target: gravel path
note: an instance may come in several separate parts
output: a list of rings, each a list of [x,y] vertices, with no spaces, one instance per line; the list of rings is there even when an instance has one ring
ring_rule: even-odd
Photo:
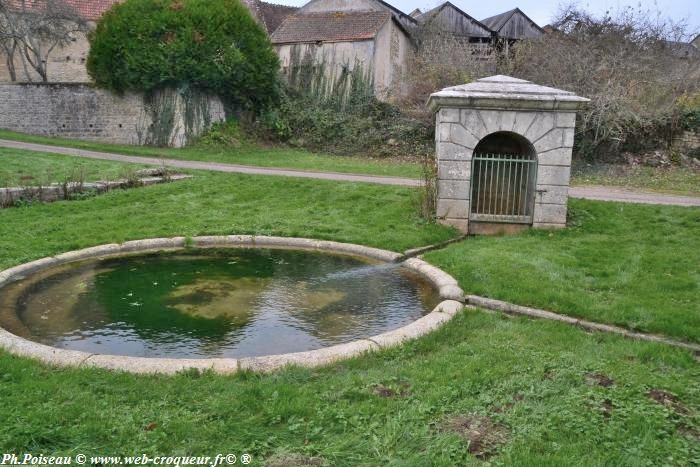
[[[319,172],[289,169],[259,167],[224,163],[196,161],[125,155],[47,145],[6,140],[0,139],[0,147],[66,155],[94,159],[141,164],[186,169],[204,170],[231,173],[309,178],[338,181],[359,182],[416,187],[421,185],[420,180],[415,179],[385,176],[362,175],[330,172]]]
[[[165,165],[169,167],[185,169],[207,170],[220,172],[275,176],[297,177],[339,181],[370,183],[401,186],[416,187],[421,186],[421,181],[416,179],[387,176],[364,175],[330,172],[322,172],[288,169],[259,167],[222,163],[133,156],[40,144],[14,141],[0,139],[0,147],[10,148],[104,160],[160,166]],[[700,197],[671,195],[647,192],[638,192],[625,189],[600,186],[590,186],[586,187],[571,187],[569,193],[570,197],[595,200],[650,204],[685,206],[700,206]]]

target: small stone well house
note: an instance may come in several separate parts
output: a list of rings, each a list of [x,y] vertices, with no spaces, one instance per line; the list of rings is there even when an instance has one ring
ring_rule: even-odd
[[[481,79],[469,84],[447,88],[430,95],[429,106],[436,114],[436,134],[438,174],[438,195],[437,216],[445,223],[456,227],[465,233],[490,233],[511,232],[532,226],[540,228],[562,228],[566,226],[568,193],[576,113],[590,101],[566,91],[538,85],[519,79],[498,75]]]
[[[377,0],[312,0],[283,22],[271,36],[271,40],[280,58],[283,72],[292,83],[306,87],[313,86],[317,92],[327,95],[346,92],[349,88],[361,86],[372,87],[375,95],[381,98],[400,91],[401,85],[400,80],[413,47],[409,29],[417,23],[414,19],[384,2]]]

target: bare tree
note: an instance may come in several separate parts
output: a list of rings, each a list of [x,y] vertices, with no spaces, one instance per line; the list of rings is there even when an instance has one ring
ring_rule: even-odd
[[[12,36],[4,34],[4,30],[2,22],[2,16],[0,16],[0,49],[5,55],[6,63],[9,73],[11,81],[16,82],[17,78],[14,60],[15,60],[15,53],[17,49],[17,42]]]
[[[469,38],[452,34],[443,30],[440,24],[428,24],[419,26],[412,34],[417,46],[416,51],[411,55],[403,81],[407,87],[405,95],[401,100],[402,107],[415,109],[425,109],[425,102],[431,93],[448,86],[467,83],[477,78],[493,73],[495,64],[494,50],[490,43],[471,43]]]
[[[58,47],[63,47],[73,41],[76,34],[88,32],[88,23],[81,15],[64,0],[0,0],[0,42],[7,57],[8,67],[12,79],[16,81],[16,71],[14,65],[15,54],[20,54],[28,80],[32,81],[31,74],[26,67],[26,63],[38,74],[43,82],[48,82],[47,64],[50,54]]]
[[[628,7],[616,13],[597,17],[575,7],[565,7],[557,16],[553,30],[538,40],[518,42],[513,54],[500,56],[499,71],[536,82],[573,91],[592,100],[591,105],[581,116],[578,150],[582,155],[615,157],[622,150],[640,150],[661,148],[670,141],[673,134],[679,127],[679,99],[686,95],[694,95],[700,92],[700,58],[678,56],[674,47],[685,44],[690,34],[685,24],[664,19],[662,15]]]

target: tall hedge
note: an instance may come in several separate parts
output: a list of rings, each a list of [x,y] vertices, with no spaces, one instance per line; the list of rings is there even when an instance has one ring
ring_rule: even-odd
[[[278,95],[278,59],[266,34],[239,0],[127,0],[116,5],[101,18],[90,38],[91,48],[87,63],[88,72],[98,86],[119,92],[127,90],[147,92],[164,87],[186,85],[213,92],[232,105],[252,110],[272,103]]]

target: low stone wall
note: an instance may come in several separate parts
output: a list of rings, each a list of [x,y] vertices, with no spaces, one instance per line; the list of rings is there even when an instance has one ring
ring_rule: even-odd
[[[152,176],[140,177],[134,180],[123,179],[110,181],[86,182],[72,182],[64,184],[56,183],[46,186],[10,187],[0,188],[0,209],[8,208],[22,201],[53,202],[67,199],[72,195],[86,192],[91,190],[99,194],[105,193],[111,190],[150,186],[157,184],[190,179],[190,175],[169,175],[165,176]]]
[[[37,135],[89,140],[119,144],[147,144],[161,146],[182,147],[193,137],[198,135],[216,122],[225,120],[224,106],[218,98],[195,92],[183,92],[173,89],[164,90],[148,96],[128,92],[120,96],[85,84],[71,83],[54,84],[0,84],[0,128]]]
[[[696,130],[689,130],[685,131],[678,136],[674,141],[674,147],[686,151],[691,152],[700,148],[700,129]]]

